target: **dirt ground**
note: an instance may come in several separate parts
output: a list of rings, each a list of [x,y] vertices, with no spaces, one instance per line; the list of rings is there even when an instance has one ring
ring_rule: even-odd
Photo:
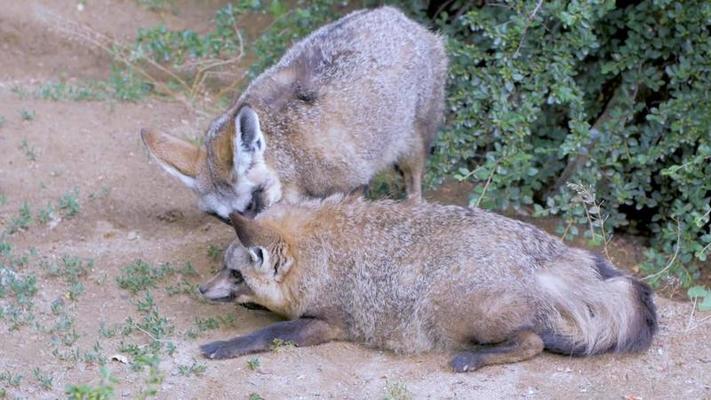
[[[126,337],[101,335],[102,327],[120,325],[129,317],[139,320],[138,297],[118,287],[116,279],[137,258],[156,266],[165,262],[178,266],[191,262],[199,275],[186,278],[193,284],[208,276],[219,263],[208,255],[211,244],[223,249],[234,235],[229,227],[199,213],[192,194],[150,161],[137,133],[143,125],[179,135],[200,133],[209,120],[178,103],[149,97],[138,103],[47,101],[19,90],[53,79],[101,79],[107,77],[110,60],[103,54],[65,37],[53,28],[53,16],[83,22],[97,31],[129,40],[138,28],[163,22],[174,28],[206,29],[215,10],[226,2],[206,1],[197,2],[177,1],[181,16],[151,12],[130,0],[51,1],[3,1],[0,9],[0,115],[5,118],[0,130],[0,216],[0,232],[10,225],[25,201],[32,211],[33,223],[4,239],[13,245],[14,254],[28,254],[28,262],[16,268],[18,276],[36,276],[37,292],[33,299],[34,322],[13,329],[8,314],[0,319],[0,398],[45,399],[63,398],[66,385],[99,383],[99,362],[85,355],[62,361],[55,350],[62,354],[84,354],[98,348],[115,379],[115,398],[136,398],[148,385],[149,373],[133,371],[129,364],[111,358],[126,341],[146,345],[151,337],[138,331]],[[447,369],[449,354],[400,356],[348,343],[332,343],[309,348],[289,348],[256,356],[260,365],[250,369],[248,356],[220,362],[201,359],[198,344],[245,333],[274,321],[273,315],[229,305],[210,305],[188,294],[170,295],[166,289],[178,276],[161,281],[152,291],[157,309],[176,329],[167,337],[175,346],[175,352],[161,356],[159,369],[164,378],[157,386],[157,399],[247,399],[254,393],[265,399],[374,399],[577,398],[624,399],[711,398],[711,315],[693,312],[693,305],[656,296],[661,329],[649,352],[636,355],[608,355],[582,359],[545,354],[525,363],[490,367],[474,373],[454,374]],[[85,290],[77,299],[69,299],[67,283],[44,268],[64,255],[95,261],[89,272],[81,277]],[[77,339],[69,345],[51,343],[57,336],[49,330],[58,317],[54,305],[62,303],[66,316],[74,321]],[[613,261],[633,270],[643,249],[633,241],[619,238],[613,245]],[[204,318],[232,316],[230,322],[190,337],[196,317]],[[81,209],[73,218],[57,210],[60,197],[76,189]],[[433,200],[463,202],[461,187],[449,187],[428,194]],[[46,224],[39,221],[38,213],[50,201],[56,210]],[[202,373],[185,376],[184,366],[204,366]],[[6,307],[12,299],[0,296],[0,306]],[[22,118],[22,111],[34,111],[34,118]],[[42,383],[41,374],[51,376],[51,384]],[[21,381],[10,382],[18,374]]]

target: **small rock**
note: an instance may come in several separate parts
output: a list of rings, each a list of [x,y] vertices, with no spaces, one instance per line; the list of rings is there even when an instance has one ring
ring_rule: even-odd
[[[137,232],[136,231],[132,231],[128,233],[127,238],[129,240],[135,240],[139,238],[139,236]]]

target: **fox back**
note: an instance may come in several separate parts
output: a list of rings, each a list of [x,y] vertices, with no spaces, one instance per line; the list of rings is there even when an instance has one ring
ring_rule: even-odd
[[[656,328],[656,313],[650,288],[633,277],[624,274],[603,259],[585,250],[572,248],[531,225],[479,209],[410,202],[398,203],[388,201],[370,202],[352,197],[335,196],[322,201],[303,202],[299,205],[280,204],[262,214],[253,222],[243,221],[237,229],[254,231],[248,242],[269,260],[261,280],[251,280],[248,267],[241,271],[253,293],[237,301],[259,303],[290,318],[309,316],[327,321],[343,330],[347,339],[400,352],[417,352],[435,349],[465,348],[473,343],[492,344],[504,342],[522,333],[530,350],[537,348],[572,355],[588,355],[611,351],[638,351],[648,348]],[[225,260],[231,268],[238,268],[241,263],[228,255]],[[244,240],[233,243],[231,250],[244,247]],[[279,279],[270,279],[278,271]]]
[[[256,78],[229,109],[213,121],[207,132],[205,147],[198,149],[161,134],[144,131],[143,136],[145,143],[163,167],[198,193],[201,208],[225,218],[233,211],[255,214],[284,198],[296,200],[306,197],[324,197],[335,192],[346,192],[368,183],[377,172],[396,165],[403,173],[408,195],[419,199],[421,192],[421,178],[426,158],[442,118],[447,61],[441,38],[406,17],[393,7],[384,7],[373,10],[357,11],[319,29],[292,47],[278,63]]]

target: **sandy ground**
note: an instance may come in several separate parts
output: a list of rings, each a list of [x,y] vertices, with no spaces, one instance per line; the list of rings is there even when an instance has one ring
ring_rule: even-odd
[[[180,16],[151,13],[131,1],[90,0],[80,12],[75,1],[5,1],[0,8],[0,114],[6,119],[0,129],[0,193],[6,200],[0,207],[0,229],[8,226],[26,201],[35,217],[31,226],[7,238],[17,255],[33,251],[27,264],[18,268],[19,275],[37,277],[38,293],[33,297],[36,322],[11,331],[8,316],[0,320],[0,393],[9,398],[44,399],[62,398],[67,384],[99,383],[99,363],[87,359],[63,361],[54,354],[48,329],[56,319],[51,306],[59,300],[65,304],[65,312],[74,319],[78,340],[69,346],[59,345],[61,352],[87,352],[98,343],[105,358],[118,353],[122,341],[145,345],[150,339],[139,332],[126,337],[107,338],[99,333],[101,327],[123,323],[127,317],[140,318],[136,305],[139,298],[118,287],[116,280],[124,267],[139,258],[155,265],[168,262],[178,266],[190,261],[199,275],[187,278],[193,284],[210,275],[218,263],[207,255],[210,244],[222,248],[233,238],[231,228],[197,212],[192,194],[150,162],[138,135],[139,127],[150,126],[176,134],[200,133],[208,122],[177,103],[149,98],[136,104],[108,102],[53,102],[19,94],[13,88],[59,78],[105,78],[110,63],[106,57],[56,33],[47,14],[84,22],[100,32],[128,39],[139,27],[163,22],[178,28],[204,29],[221,2],[210,1],[186,7]],[[606,355],[582,360],[546,354],[524,363],[491,367],[469,374],[454,374],[447,369],[449,354],[399,356],[349,343],[332,343],[310,348],[293,348],[258,355],[259,367],[253,370],[246,363],[252,356],[217,362],[201,359],[198,344],[249,332],[275,320],[269,313],[251,311],[231,305],[212,305],[186,294],[169,296],[164,289],[178,278],[171,276],[152,290],[158,310],[176,329],[168,338],[177,346],[174,354],[161,356],[158,399],[248,399],[253,392],[265,399],[371,399],[394,398],[401,387],[414,399],[536,398],[665,399],[670,398],[711,399],[711,326],[708,314],[692,313],[693,305],[657,297],[661,330],[650,351],[637,355]],[[41,267],[66,255],[94,260],[94,266],[82,280],[86,290],[76,301],[67,300],[67,284]],[[136,398],[146,386],[147,372],[134,372],[128,364],[109,360],[107,365],[116,380],[115,398]],[[60,215],[48,224],[37,222],[40,208],[77,188],[81,210],[74,218]],[[233,317],[232,323],[204,332],[197,340],[185,334],[195,326],[195,317]],[[621,240],[614,244],[625,265],[639,258],[640,247]],[[462,201],[456,190],[445,188],[429,196],[442,201]],[[206,366],[203,375],[182,376],[179,367],[194,364]],[[32,372],[36,368],[52,377],[52,388],[43,387]],[[2,374],[22,375],[18,385],[9,384]],[[22,120],[22,110],[36,112],[33,120]],[[27,155],[27,145],[33,151],[35,160]],[[0,305],[7,305],[10,298],[0,298]]]

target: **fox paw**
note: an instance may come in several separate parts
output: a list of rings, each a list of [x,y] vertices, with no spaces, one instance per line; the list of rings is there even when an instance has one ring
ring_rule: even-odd
[[[234,357],[231,347],[228,342],[224,341],[215,341],[200,346],[200,350],[204,357],[211,359],[223,359],[230,358]]]
[[[475,370],[481,367],[479,359],[474,353],[466,352],[457,354],[451,361],[450,364],[454,372],[462,373],[463,372],[470,372]]]

